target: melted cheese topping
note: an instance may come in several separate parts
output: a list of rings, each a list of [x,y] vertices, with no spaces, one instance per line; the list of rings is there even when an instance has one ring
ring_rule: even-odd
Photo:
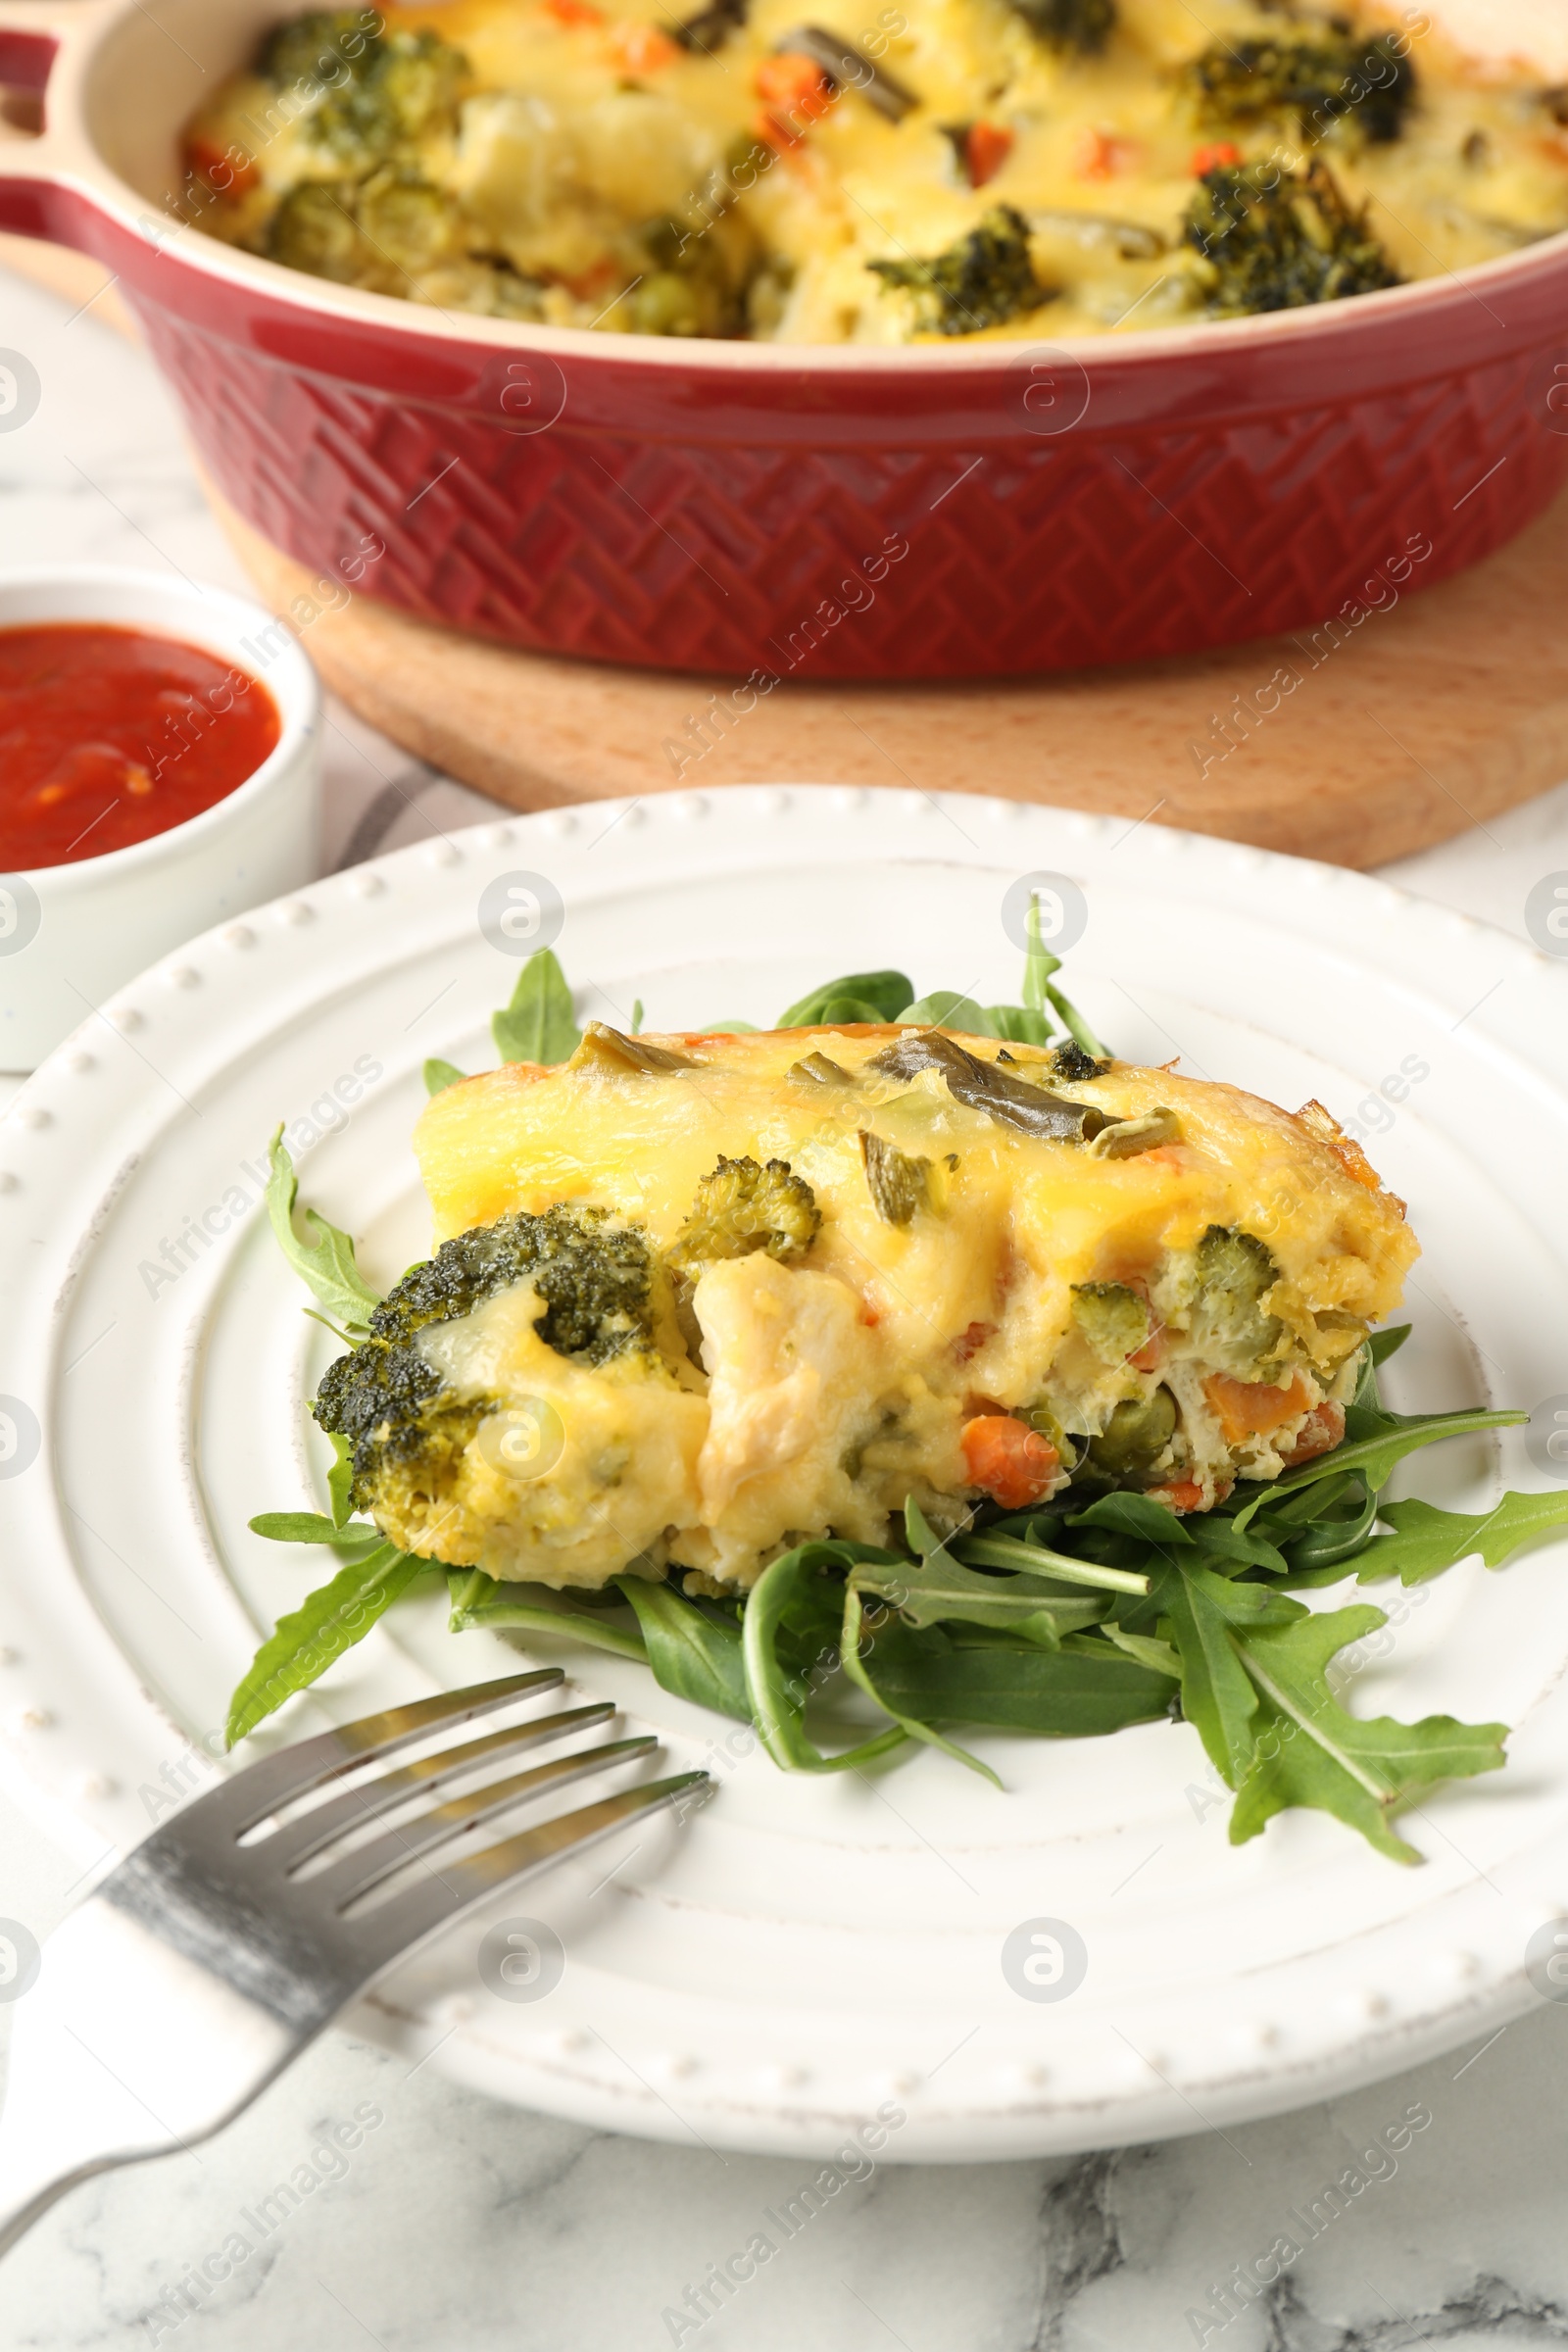
[[[1046,1053],[1009,1047],[1019,1074],[1117,1121],[1173,1113],[1176,1139],[1120,1158],[1024,1134],[955,1099],[937,1070],[898,1079],[866,1067],[903,1031],[869,1028],[646,1041],[688,1056],[690,1066],[651,1073],[593,1065],[510,1065],[445,1089],[421,1113],[415,1144],[440,1241],[520,1210],[571,1203],[601,1207],[669,1250],[719,1157],[782,1160],[810,1187],[822,1219],[808,1250],[781,1263],[760,1249],[697,1270],[685,1339],[667,1317],[654,1350],[590,1369],[548,1348],[533,1328],[540,1302],[522,1286],[422,1336],[420,1347],[456,1391],[543,1403],[561,1433],[560,1456],[521,1481],[497,1471],[494,1433],[481,1425],[457,1486],[425,1522],[388,1530],[413,1549],[549,1584],[599,1584],[634,1559],[652,1574],[673,1561],[716,1585],[748,1585],[782,1548],[813,1533],[879,1542],[908,1494],[953,1524],[980,1495],[964,1434],[978,1419],[1029,1415],[1057,1442],[1060,1485],[1085,1445],[1104,1442],[1118,1409],[1161,1399],[1172,1426],[1124,1478],[1191,1508],[1212,1502],[1237,1474],[1276,1475],[1315,1414],[1348,1395],[1366,1327],[1394,1309],[1416,1247],[1396,1202],[1316,1105],[1299,1117],[1235,1089],[1116,1062],[1078,1084],[1056,1080]],[[864,1133],[928,1165],[925,1196],[904,1223],[890,1222],[866,1176]],[[1205,1269],[1215,1228],[1245,1272],[1261,1263],[1264,1293],[1250,1321]],[[839,1065],[841,1083],[817,1084],[799,1067],[811,1051]],[[996,1040],[965,1039],[970,1054],[994,1061]]]
[[[803,24],[802,0],[759,0],[687,50],[666,37],[675,16],[649,17],[645,0],[447,0],[385,9],[389,31],[425,27],[462,49],[473,77],[456,124],[403,157],[456,212],[442,236],[379,202],[372,233],[355,249],[340,220],[319,262],[270,242],[280,199],[305,180],[339,184],[365,171],[314,142],[310,115],[280,123],[276,89],[239,75],[195,118],[193,155],[224,157],[197,213],[209,231],[370,288],[455,308],[609,330],[745,334],[787,342],[907,343],[930,332],[918,296],[884,284],[868,264],[933,260],[1003,205],[1023,218],[1040,297],[995,327],[950,319],[947,331],[1034,338],[1188,322],[1202,318],[1209,291],[1182,229],[1198,172],[1214,160],[1326,161],[1396,272],[1413,280],[1495,257],[1568,225],[1568,141],[1522,24],[1476,55],[1436,29],[1417,10],[1347,9],[1368,38],[1390,25],[1420,80],[1400,137],[1370,142],[1355,113],[1315,126],[1290,115],[1239,123],[1200,118],[1182,69],[1210,45],[1309,35],[1326,18],[1235,0],[1119,0],[1117,29],[1102,55],[1058,54],[1008,0],[830,0],[804,17],[833,37],[858,43],[914,100],[896,122],[843,80],[793,118],[776,89],[779,54]]]

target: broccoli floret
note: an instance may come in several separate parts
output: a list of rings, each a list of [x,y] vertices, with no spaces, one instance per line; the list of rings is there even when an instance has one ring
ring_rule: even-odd
[[[1052,1065],[1054,1076],[1063,1083],[1080,1083],[1101,1077],[1110,1066],[1109,1059],[1096,1059],[1074,1039],[1068,1039],[1054,1048],[1052,1056]]]
[[[267,248],[270,257],[285,266],[344,284],[355,283],[365,274],[372,257],[362,235],[352,209],[352,192],[334,182],[301,181],[284,196],[269,226]]]
[[[632,1350],[653,1352],[654,1259],[640,1228],[615,1224],[602,1208],[557,1205],[537,1216],[519,1210],[445,1243],[432,1258],[410,1269],[372,1313],[367,1343],[328,1366],[313,1409],[319,1426],[350,1443],[356,1506],[373,1509],[392,1484],[402,1495],[414,1487],[433,1496],[481,1419],[504,1404],[504,1398],[456,1396],[414,1343],[422,1328],[463,1318],[500,1292],[529,1282],[547,1309],[535,1326],[538,1336],[559,1353],[591,1367]]]
[[[1073,1286],[1073,1318],[1096,1354],[1107,1364],[1120,1364],[1144,1347],[1150,1335],[1150,1315],[1146,1301],[1127,1286],[1111,1283],[1093,1283]]]
[[[1367,293],[1403,282],[1367,224],[1367,209],[1353,210],[1326,166],[1314,161],[1302,175],[1282,174],[1275,164],[1221,166],[1202,175],[1190,206],[1184,232],[1187,243],[1196,250],[1210,316],[1230,317],[1294,308]]]
[[[538,1215],[518,1210],[443,1244],[434,1257],[411,1269],[370,1316],[371,1336],[401,1345],[426,1325],[466,1316],[495,1293],[530,1281],[548,1309],[536,1327],[541,1338],[559,1353],[595,1366],[634,1347],[650,1347],[653,1322],[651,1250],[640,1227],[615,1223],[603,1207],[556,1205]]]
[[[1012,0],[1012,5],[1039,38],[1057,51],[1094,54],[1103,49],[1116,23],[1115,0]]]
[[[281,86],[326,84],[308,120],[308,138],[348,165],[366,171],[436,128],[455,125],[457,96],[470,70],[463,54],[431,31],[366,34],[359,16],[331,11],[283,27],[263,52],[262,71]]]
[[[368,28],[367,16],[374,23],[374,13],[352,10],[314,10],[277,26],[263,44],[258,57],[258,71],[279,87],[338,81],[345,66],[352,67],[380,36]]]
[[[454,200],[411,170],[390,167],[371,174],[358,189],[356,213],[362,231],[375,253],[397,273],[418,274],[460,257],[464,249],[461,219]]]
[[[914,296],[920,327],[951,337],[996,326],[1054,298],[1056,290],[1041,284],[1031,264],[1028,223],[1013,208],[1000,205],[987,213],[975,228],[931,261],[874,260],[865,265],[882,279],[885,289],[906,292]]]
[[[270,257],[290,267],[341,282],[406,294],[410,278],[463,258],[462,222],[453,200],[410,169],[386,166],[360,182],[313,180],[299,182],[281,201],[269,228],[268,249]]]
[[[1193,1336],[1202,1354],[1229,1364],[1241,1377],[1251,1377],[1279,1350],[1285,1327],[1263,1309],[1263,1299],[1279,1278],[1279,1269],[1264,1242],[1241,1229],[1210,1225],[1200,1237],[1195,1257],[1200,1289],[1192,1319]]]
[[[727,209],[696,231],[671,219],[654,221],[641,230],[650,265],[629,298],[632,331],[657,335],[733,337],[745,332],[747,295],[762,257],[747,224]]]
[[[1268,36],[1214,43],[1186,67],[1187,85],[1204,122],[1237,127],[1272,116],[1293,116],[1320,136],[1336,122],[1351,117],[1367,140],[1384,144],[1399,137],[1416,89],[1416,75],[1408,57],[1396,54],[1390,34],[1371,39],[1326,27],[1298,37]]]
[[[773,1158],[764,1167],[749,1155],[733,1159],[720,1155],[714,1170],[700,1182],[695,1203],[670,1252],[670,1263],[678,1272],[688,1272],[706,1262],[742,1257],[760,1249],[779,1261],[802,1255],[810,1248],[822,1219],[809,1184],[793,1173],[788,1162]]]

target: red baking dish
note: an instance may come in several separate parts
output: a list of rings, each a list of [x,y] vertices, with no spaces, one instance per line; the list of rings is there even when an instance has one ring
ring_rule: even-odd
[[[1427,586],[1497,548],[1545,506],[1568,473],[1568,233],[1466,271],[1317,309],[1102,340],[876,350],[665,340],[473,320],[329,284],[221,246],[170,218],[181,122],[289,0],[160,0],[157,18],[137,0],[5,1],[0,81],[45,94],[43,135],[0,134],[0,226],[77,247],[112,267],[182,406],[206,469],[237,511],[286,552],[417,616],[542,651],[678,669],[871,679],[1006,674],[1175,655],[1323,621],[1392,563]]]

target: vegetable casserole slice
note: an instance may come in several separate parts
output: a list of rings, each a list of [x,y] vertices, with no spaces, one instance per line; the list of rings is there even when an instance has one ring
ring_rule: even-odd
[[[879,1544],[911,1494],[937,1528],[956,1528],[987,1500],[1019,1510],[1061,1492],[1142,1491],[1180,1513],[1209,1510],[1239,1477],[1267,1480],[1338,1444],[1368,1328],[1394,1310],[1417,1248],[1398,1202],[1319,1105],[1294,1115],[1239,1090],[1121,1062],[929,1028],[878,1026],[628,1038],[595,1023],[565,1065],[511,1064],[447,1088],[425,1106],[415,1141],[441,1246],[373,1311],[370,1341],[328,1369],[316,1415],[350,1447],[355,1499],[403,1549],[510,1580],[597,1588],[621,1572],[684,1575],[694,1592],[748,1589],[774,1557],[813,1534]]]

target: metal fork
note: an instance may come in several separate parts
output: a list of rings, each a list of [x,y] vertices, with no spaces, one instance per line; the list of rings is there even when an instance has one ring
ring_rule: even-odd
[[[444,1800],[332,1859],[331,1850],[366,1825],[524,1747],[601,1724],[616,1710],[599,1702],[451,1742],[280,1822],[276,1817],[335,1780],[564,1682],[561,1670],[541,1670],[478,1685],[353,1722],[270,1755],[192,1803],[127,1855],[48,1940],[38,1980],[17,2009],[0,2140],[0,2255],[72,2186],[101,2171],[185,2148],[220,2130],[385,1970],[499,1887],[705,1786],[709,1775],[696,1770],[633,1787],[456,1860],[435,1851],[451,1838],[514,1805],[659,1747],[652,1735],[578,1748]],[[416,1884],[367,1906],[365,1899],[418,1857],[435,1855]]]

